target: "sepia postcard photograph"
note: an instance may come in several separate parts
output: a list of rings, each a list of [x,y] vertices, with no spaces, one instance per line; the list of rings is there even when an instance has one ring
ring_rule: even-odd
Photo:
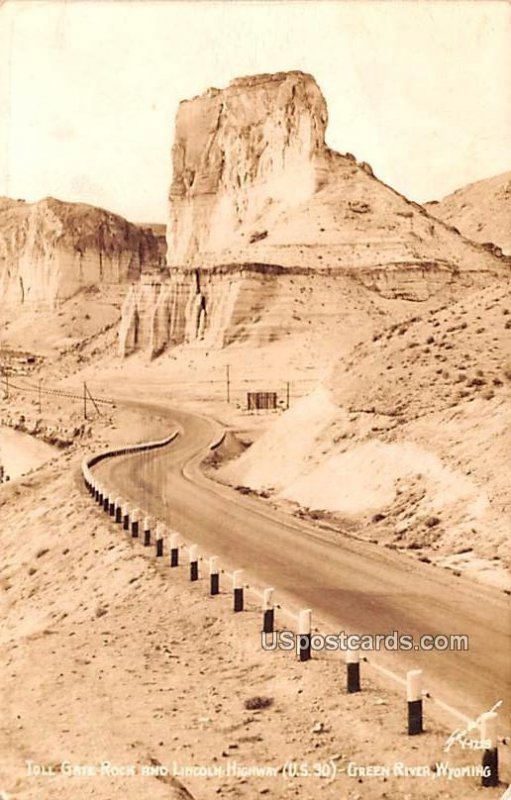
[[[495,0],[0,0],[0,800],[511,800],[511,2]]]

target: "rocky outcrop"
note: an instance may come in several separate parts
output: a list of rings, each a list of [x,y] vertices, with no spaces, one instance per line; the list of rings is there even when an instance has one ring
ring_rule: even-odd
[[[221,252],[233,236],[248,245],[250,239],[264,238],[265,232],[257,221],[306,201],[315,191],[320,181],[327,115],[325,101],[312,77],[295,72],[236,79],[224,90],[211,89],[202,96],[181,103],[177,115],[173,154],[173,178],[170,190],[170,212],[167,235],[170,265],[194,264],[195,257]]]
[[[121,284],[138,279],[144,269],[157,264],[159,259],[158,243],[151,231],[142,229],[107,211],[83,204],[66,203],[50,198],[31,204],[2,197],[0,201],[0,302],[12,311],[14,307],[52,308],[84,287],[111,284]]]
[[[154,355],[169,345],[198,340],[209,345],[224,343],[238,329],[234,310],[244,308],[248,325],[257,323],[261,303],[254,298],[265,295],[264,275],[271,273],[309,274],[317,286],[323,275],[339,272],[384,297],[421,301],[447,286],[458,284],[461,288],[474,282],[481,273],[497,274],[510,269],[496,253],[473,243],[377,179],[368,164],[330,150],[325,143],[327,113],[325,101],[313,77],[298,71],[236,79],[225,90],[211,89],[199,97],[181,103],[177,112],[167,233],[169,278],[132,288],[124,307],[120,349],[123,354],[142,348]],[[222,314],[222,326],[211,322],[216,313]],[[261,292],[253,288],[259,281]]]
[[[477,257],[483,267],[491,261],[451,229],[431,217],[424,208],[408,200],[375,178],[369,165],[357,162],[352,154],[339,155],[325,145],[327,114],[325,101],[313,77],[298,71],[236,79],[224,90],[211,89],[203,95],[181,103],[177,112],[173,156],[173,169],[167,237],[169,266],[209,267],[220,264],[258,262],[277,264],[288,267],[370,267],[399,262],[446,260],[460,268],[470,268]]]

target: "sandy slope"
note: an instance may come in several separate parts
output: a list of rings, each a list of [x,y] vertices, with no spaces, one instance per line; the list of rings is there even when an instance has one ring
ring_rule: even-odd
[[[32,309],[27,313],[21,313],[14,308],[2,309],[2,346],[6,348],[21,349],[52,359],[60,356],[67,351],[80,350],[89,340],[100,341],[103,333],[114,328],[116,332],[119,321],[124,290],[120,287],[104,286],[99,289],[96,285],[78,291],[74,296],[62,302],[57,310]]]
[[[492,242],[501,247],[505,253],[511,253],[511,171],[462,187],[438,202],[427,203],[425,206],[430,214],[458,228],[462,234],[477,242]]]
[[[5,667],[1,681],[3,719],[0,731],[0,787],[13,799],[88,797],[106,800],[146,797],[156,798],[213,797],[319,797],[349,800],[480,797],[477,778],[356,778],[340,772],[334,781],[312,777],[287,780],[280,774],[263,777],[178,778],[185,788],[173,780],[150,777],[69,777],[58,772],[62,760],[98,768],[101,761],[137,768],[152,763],[222,767],[228,764],[280,768],[289,759],[312,765],[333,761],[341,771],[349,762],[428,765],[440,759],[453,764],[478,764],[479,756],[454,749],[446,756],[442,748],[454,722],[427,708],[429,734],[414,740],[403,735],[404,707],[402,695],[398,702],[389,685],[364,674],[364,694],[348,696],[343,692],[344,671],[335,657],[320,657],[303,666],[286,653],[262,653],[259,643],[260,612],[232,615],[230,597],[206,598],[204,583],[190,588],[184,569],[172,576],[105,519],[82,490],[78,474],[78,458],[69,454],[24,480],[1,489],[3,558],[0,577],[3,624],[0,642]],[[129,425],[133,439],[143,436],[161,434],[163,425],[123,415],[110,437],[118,440]],[[26,774],[26,759],[53,768],[55,774],[36,778]],[[256,695],[272,698],[271,707],[257,711],[245,709],[245,701]],[[498,791],[484,790],[484,797],[499,797]]]
[[[56,450],[38,439],[11,429],[0,427],[0,463],[4,468],[6,475],[13,479],[25,474],[31,470],[37,468],[56,455]]]

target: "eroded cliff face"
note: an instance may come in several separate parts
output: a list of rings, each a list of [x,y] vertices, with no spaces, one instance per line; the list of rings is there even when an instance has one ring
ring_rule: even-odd
[[[386,316],[395,321],[417,314],[417,305],[427,309],[488,284],[492,276],[477,271],[464,273],[463,282],[445,265],[412,265],[408,268],[385,268],[369,270],[290,269],[264,264],[227,265],[206,269],[171,268],[165,280],[156,275],[146,275],[130,288],[123,305],[119,339],[119,354],[124,357],[141,350],[152,359],[174,346],[189,345],[210,349],[243,342],[257,348],[280,342],[318,339],[320,348],[344,348],[364,331],[369,334]]]
[[[200,344],[206,347],[221,347],[233,340],[244,320],[250,321],[259,305],[269,300],[274,291],[275,276],[268,276],[246,273],[236,268],[219,272],[192,270],[173,270],[167,280],[162,282],[156,278],[147,277],[131,288],[124,303],[120,333],[120,353],[123,357],[142,347],[152,357],[159,355],[166,347],[181,344]]]
[[[125,304],[120,336],[121,354],[145,348],[152,356],[170,345],[195,341],[218,347],[241,335],[235,310],[243,308],[248,328],[259,322],[261,302],[270,302],[266,294],[268,275],[304,274],[321,296],[325,276],[337,272],[382,298],[424,302],[445,290],[462,291],[509,270],[509,262],[463,236],[374,177],[370,167],[351,156],[335,153],[324,144],[328,110],[320,90],[312,77],[298,71],[236,79],[224,90],[212,89],[198,97],[181,103],[177,114],[167,235],[169,278],[132,288]],[[271,335],[283,337],[292,318],[286,314]],[[310,315],[308,324],[314,325],[314,315]]]
[[[139,278],[143,269],[158,263],[159,256],[157,240],[150,231],[144,230],[109,212],[82,204],[65,203],[51,198],[33,204],[2,198],[0,202],[0,303],[11,310],[16,307],[41,308],[54,308],[59,302],[68,298],[85,286],[122,284]]]
[[[170,213],[167,232],[169,265],[193,265],[196,258],[204,254],[221,252],[234,234],[240,239],[258,234],[253,228],[260,216],[273,216],[304,201],[313,194],[319,183],[327,115],[324,98],[311,76],[293,72],[236,79],[224,90],[211,89],[202,96],[181,103],[177,114],[173,156],[173,178],[170,190]]]

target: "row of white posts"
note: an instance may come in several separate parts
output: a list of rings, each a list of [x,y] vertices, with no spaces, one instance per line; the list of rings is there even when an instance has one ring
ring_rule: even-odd
[[[83,470],[87,489],[104,511],[135,538],[141,538],[145,547],[151,546],[153,529],[151,518],[143,515],[140,509],[132,507],[121,498],[108,493],[105,489],[92,475],[87,465]],[[481,739],[490,746],[483,751],[482,764],[485,768],[481,782],[484,787],[498,786],[499,780],[497,737],[497,713],[493,711],[481,715]],[[408,736],[423,734],[423,701],[422,670],[409,670],[407,674],[406,687],[408,718]],[[311,659],[312,612],[309,608],[298,613],[298,658],[302,663]],[[348,650],[346,656],[346,689],[349,694],[361,691],[360,668],[360,651]],[[262,630],[264,634],[273,634],[275,630],[275,609],[272,588],[266,588],[262,596],[263,615]],[[244,611],[244,593],[243,570],[237,570],[231,575],[233,591],[233,610],[238,613]],[[212,556],[209,560],[210,596],[220,594],[220,572],[218,556]],[[189,580],[194,583],[199,580],[199,553],[197,544],[188,546]],[[170,568],[179,567],[180,534],[171,531],[168,540]],[[164,557],[164,541],[166,526],[157,521],[154,532],[156,558]]]

